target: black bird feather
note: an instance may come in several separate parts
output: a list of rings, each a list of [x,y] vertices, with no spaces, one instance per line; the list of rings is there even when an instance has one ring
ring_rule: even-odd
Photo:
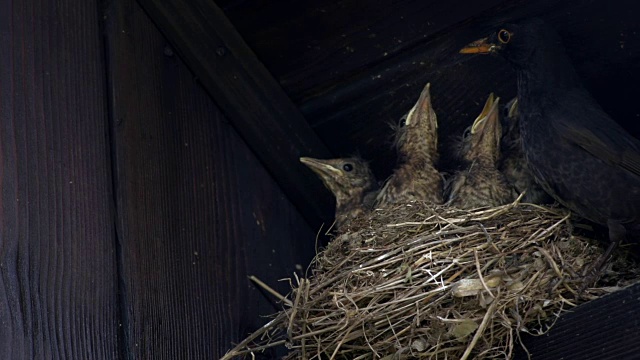
[[[515,98],[505,105],[501,119],[503,130],[503,136],[501,142],[501,157],[499,166],[499,170],[503,173],[509,182],[514,188],[518,194],[525,192],[525,194],[521,201],[526,203],[543,204],[549,204],[554,202],[552,198],[537,184],[525,159],[524,153],[522,149],[522,142],[520,134],[519,116],[517,102],[517,98]]]
[[[501,55],[513,66],[517,74],[521,134],[525,155],[536,181],[555,199],[576,213],[594,222],[609,226],[609,239],[616,243],[625,237],[627,230],[640,226],[640,141],[629,134],[605,113],[583,86],[562,45],[559,37],[552,28],[539,19],[529,19],[513,24],[506,24],[487,38],[475,41],[460,51],[464,53],[492,53]]]

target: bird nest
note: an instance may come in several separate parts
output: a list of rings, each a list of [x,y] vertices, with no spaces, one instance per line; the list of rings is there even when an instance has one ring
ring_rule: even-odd
[[[510,358],[521,332],[537,335],[546,332],[563,311],[629,284],[636,276],[631,261],[619,256],[602,271],[597,286],[592,286],[594,278],[584,275],[604,252],[587,237],[577,234],[566,210],[516,203],[504,206],[468,211],[417,203],[373,211],[371,215],[357,220],[330,242],[327,248],[316,255],[308,278],[294,278],[289,299],[285,299],[285,309],[266,325],[239,344],[222,359],[227,359],[259,352],[276,345],[286,345],[290,352],[286,359],[423,359]]]

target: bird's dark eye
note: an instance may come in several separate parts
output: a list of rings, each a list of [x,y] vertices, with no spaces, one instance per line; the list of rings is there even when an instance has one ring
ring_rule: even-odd
[[[348,163],[347,163],[343,165],[343,169],[348,172],[352,171],[353,169],[353,165]]]
[[[399,123],[400,128],[401,127],[405,127],[406,123],[406,118],[402,117]]]
[[[511,40],[511,32],[508,31],[504,29],[503,29],[498,32],[498,39],[501,43],[506,44]]]

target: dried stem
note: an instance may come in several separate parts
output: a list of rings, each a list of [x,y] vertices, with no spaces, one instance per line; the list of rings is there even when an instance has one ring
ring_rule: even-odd
[[[378,359],[394,356],[401,358],[475,358],[482,359],[509,358],[521,331],[537,334],[547,332],[558,313],[611,291],[604,287],[590,287],[582,293],[576,292],[585,281],[580,269],[598,258],[603,251],[588,239],[573,233],[567,211],[520,203],[521,197],[513,203],[498,207],[466,210],[416,203],[385,209],[376,209],[370,216],[354,221],[317,254],[305,278],[290,281],[296,297],[291,302],[252,276],[254,281],[289,306],[273,320],[240,343],[222,358],[227,360],[285,344],[292,352],[285,358],[311,360],[348,358],[359,359]],[[637,266],[629,262],[606,274],[611,284],[618,286],[637,276]]]

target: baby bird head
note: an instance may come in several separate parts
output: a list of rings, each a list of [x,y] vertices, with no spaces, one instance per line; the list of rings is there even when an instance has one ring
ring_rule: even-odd
[[[480,114],[473,123],[465,132],[460,151],[460,154],[464,160],[471,162],[476,161],[487,161],[492,164],[495,165],[498,160],[500,152],[500,143],[502,135],[502,128],[499,117],[499,98],[495,98],[492,92],[488,98]]]
[[[422,91],[419,98],[416,103],[406,115],[402,117],[397,128],[394,143],[401,161],[423,160],[426,158],[432,162],[436,161],[438,156],[437,149],[438,144],[437,123],[437,116],[432,106],[430,92],[430,84],[428,83]]]
[[[503,131],[502,141],[502,148],[505,150],[509,150],[520,147],[520,134],[518,112],[518,98],[514,98],[504,106],[501,118],[501,123]]]
[[[334,195],[338,204],[342,204],[360,200],[364,195],[364,193],[375,188],[377,183],[368,163],[362,159],[357,157],[330,159],[323,160],[306,157],[301,157],[300,161],[307,166],[318,175],[325,185]]]

